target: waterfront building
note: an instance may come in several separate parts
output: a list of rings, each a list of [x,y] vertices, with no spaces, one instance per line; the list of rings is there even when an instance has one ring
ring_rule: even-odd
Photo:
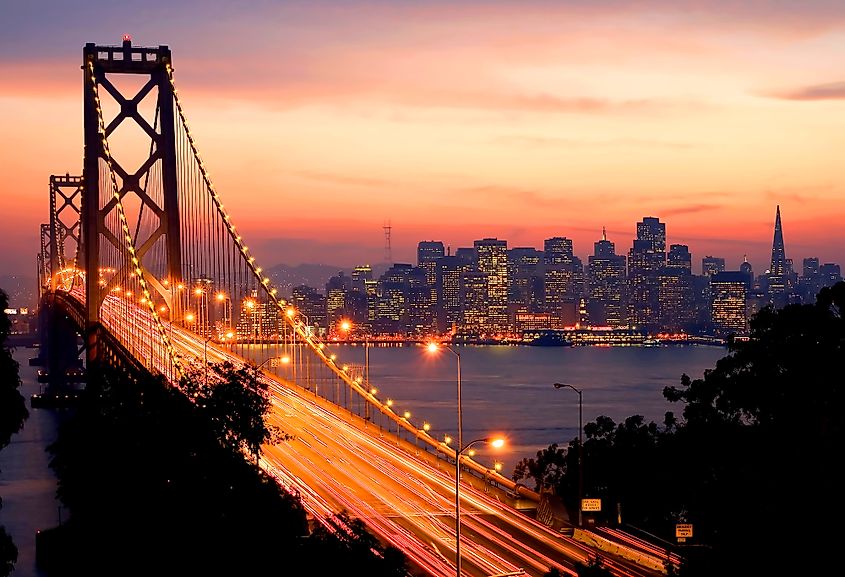
[[[571,239],[564,237],[555,237],[544,240],[544,274],[543,278],[544,298],[544,311],[550,313],[552,320],[552,328],[560,328],[573,325],[577,322],[577,311],[575,299],[575,282],[573,266],[573,245]]]
[[[723,271],[710,276],[710,290],[712,299],[711,308],[711,318],[713,329],[717,335],[726,336],[731,334],[742,335],[746,334],[748,330],[747,303],[748,284],[746,275],[739,271]]]
[[[474,241],[474,246],[478,271],[486,275],[488,285],[487,290],[487,302],[488,308],[486,316],[487,330],[491,333],[503,333],[508,331],[508,291],[509,283],[508,274],[507,241],[494,238],[487,238]]]
[[[461,281],[461,292],[462,316],[459,331],[470,335],[481,335],[491,332],[491,324],[488,319],[489,309],[488,291],[489,281],[487,273],[476,271],[467,271],[462,274]]]
[[[468,270],[469,265],[465,264],[456,256],[444,256],[436,260],[436,286],[437,304],[436,308],[437,330],[442,333],[449,331],[454,332],[462,321],[462,297],[461,290],[463,273]]]
[[[331,277],[327,282],[325,286],[326,290],[326,315],[329,325],[333,326],[343,318],[343,310],[346,299],[347,292],[351,290],[352,282],[351,277],[345,275],[342,270],[336,275]]]
[[[696,311],[694,307],[693,280],[689,270],[684,268],[667,266],[659,273],[658,278],[659,326],[662,331],[681,332],[690,330],[696,319]]]
[[[666,265],[665,241],[666,237],[665,224],[654,217],[645,217],[637,226],[637,237],[634,241],[628,257],[629,313],[630,321],[636,326],[651,329],[658,329],[660,321],[659,314],[658,281],[659,273]]]
[[[535,312],[541,310],[543,297],[542,290],[542,266],[543,252],[531,247],[515,247],[508,251],[508,272],[510,281],[509,294],[509,301],[518,311]]]
[[[601,240],[594,243],[594,254],[588,257],[588,297],[587,310],[590,324],[597,326],[607,326],[616,327],[627,326],[628,322],[627,308],[626,257],[615,253],[615,244],[607,239],[606,231],[603,227]]]

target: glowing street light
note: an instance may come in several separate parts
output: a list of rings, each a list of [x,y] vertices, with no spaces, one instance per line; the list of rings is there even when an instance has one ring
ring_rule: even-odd
[[[578,459],[578,526],[582,528],[583,484],[583,431],[582,416],[583,412],[582,397],[582,391],[570,384],[562,383],[554,383],[553,386],[557,389],[566,388],[570,388],[578,394],[579,410],[579,436]]]
[[[365,331],[364,338],[365,352],[364,375],[364,384],[365,388],[369,386],[370,381],[369,376],[369,342],[367,333]],[[347,334],[347,339],[353,327],[352,322],[346,319],[340,321],[339,326],[340,330]],[[365,398],[365,414],[364,418],[366,422],[370,420],[370,404]]]
[[[461,564],[460,541],[461,533],[460,510],[460,457],[469,448],[478,443],[486,443],[497,449],[503,447],[505,443],[505,439],[501,438],[482,438],[471,441],[457,451],[455,456],[456,476],[455,492],[456,494],[456,577],[461,577]],[[496,469],[498,471],[502,468],[498,462]]]
[[[488,443],[495,448],[499,448],[504,445],[504,439],[492,439],[484,438],[475,440],[465,445],[462,444],[462,417],[461,394],[461,375],[460,354],[449,345],[432,342],[427,345],[428,352],[433,354],[438,352],[442,348],[447,350],[454,354],[457,360],[457,448],[455,454],[456,477],[455,482],[456,504],[456,576],[461,577],[460,531],[460,458],[462,453],[476,443]],[[450,439],[444,442],[448,444]]]

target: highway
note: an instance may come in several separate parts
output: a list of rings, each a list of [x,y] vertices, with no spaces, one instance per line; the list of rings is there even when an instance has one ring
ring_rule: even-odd
[[[454,464],[428,452],[293,383],[266,372],[262,376],[271,393],[272,409],[269,421],[294,439],[262,447],[261,466],[285,487],[298,493],[307,511],[320,523],[341,511],[362,520],[374,535],[404,552],[417,574],[445,577],[455,576],[455,509]],[[652,567],[603,552],[548,528],[514,507],[505,492],[485,485],[477,476],[461,472],[461,534],[462,574],[476,577],[523,572],[527,576],[540,577],[554,567],[564,575],[575,575],[575,563],[584,563],[597,554],[614,575],[635,577],[661,575],[661,551],[645,555]],[[155,342],[159,329],[152,323],[148,310],[126,306],[126,300],[110,295],[102,306],[101,317],[106,326],[125,331],[128,324],[137,337],[132,340],[133,352],[163,374],[170,374],[170,360],[163,347]],[[202,367],[204,356],[212,363],[228,361],[241,366],[246,360],[181,327],[167,327],[174,346],[192,367]]]

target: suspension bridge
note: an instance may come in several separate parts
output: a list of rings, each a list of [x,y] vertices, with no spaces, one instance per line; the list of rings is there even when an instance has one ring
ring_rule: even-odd
[[[271,421],[294,439],[262,447],[260,465],[286,489],[297,493],[315,521],[323,522],[343,510],[362,520],[377,538],[402,550],[421,573],[438,577],[456,574],[456,549],[460,549],[463,575],[542,575],[552,568],[573,576],[575,566],[601,554],[606,566],[617,575],[653,575],[662,573],[666,552],[623,532],[577,539],[577,528],[564,534],[524,512],[537,506],[541,496],[454,449],[446,440],[432,436],[428,427],[396,412],[389,399],[380,399],[363,367],[342,363],[311,329],[307,317],[282,297],[251,252],[214,186],[188,122],[175,81],[171,51],[167,46],[138,47],[126,36],[120,46],[83,46],[84,157],[81,175],[51,175],[49,223],[42,225],[38,263],[44,359],[50,375],[64,375],[81,354],[89,372],[106,365],[129,374],[143,371],[163,377],[174,388],[188,372],[209,374],[209,364],[227,362],[258,367],[272,394]],[[455,486],[456,458],[461,464],[460,534],[456,523]]]

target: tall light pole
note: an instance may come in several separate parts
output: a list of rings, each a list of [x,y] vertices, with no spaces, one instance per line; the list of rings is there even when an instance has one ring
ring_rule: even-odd
[[[364,389],[370,391],[371,394],[375,394],[374,389],[370,386],[369,371],[369,346],[368,335],[365,331],[364,336],[365,353],[364,374]],[[339,329],[345,333],[348,339],[354,326],[351,321],[345,319],[340,321],[339,325]],[[370,404],[368,399],[364,397],[365,405],[365,421],[370,421]]]
[[[457,360],[457,445],[458,449],[455,454],[455,465],[456,469],[455,482],[456,504],[456,576],[461,577],[460,531],[460,457],[463,452],[474,444],[480,442],[487,442],[493,444],[494,447],[501,447],[504,443],[504,439],[478,439],[471,442],[464,446],[462,443],[462,416],[461,393],[461,375],[460,354],[450,346],[446,344],[440,344],[432,342],[427,345],[427,348],[430,353],[436,353],[441,348],[445,349],[454,354]]]
[[[578,526],[582,527],[583,518],[582,517],[583,495],[583,427],[582,417],[583,413],[582,396],[582,391],[570,384],[560,383],[554,383],[555,389],[570,388],[578,394],[579,404],[579,438],[578,461]]]
[[[456,468],[455,496],[456,510],[456,577],[461,577],[461,563],[460,540],[461,532],[460,509],[460,457],[465,451],[475,444],[480,443],[487,443],[495,448],[499,448],[503,446],[505,442],[503,438],[481,438],[472,441],[460,448],[455,454]]]

